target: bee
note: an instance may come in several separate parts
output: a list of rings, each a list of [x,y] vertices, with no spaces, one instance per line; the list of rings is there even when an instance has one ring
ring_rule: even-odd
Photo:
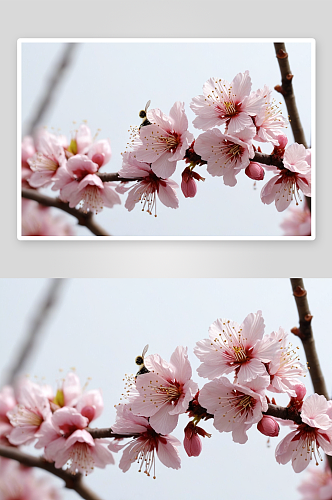
[[[147,115],[147,111],[150,105],[151,101],[150,99],[146,104],[145,109],[140,111],[139,114],[139,116],[142,120],[142,122],[140,126],[139,125],[139,129],[144,126],[150,125],[152,123],[148,120]]]
[[[140,368],[138,372],[136,374],[135,378],[136,380],[137,376],[141,375],[145,373],[149,373],[149,370],[145,367],[144,362],[144,358],[147,351],[149,347],[148,343],[144,348],[142,354],[142,355],[136,357],[135,362]]]

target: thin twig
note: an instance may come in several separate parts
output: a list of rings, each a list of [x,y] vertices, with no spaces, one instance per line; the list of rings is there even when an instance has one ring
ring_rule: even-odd
[[[27,362],[36,345],[36,343],[49,316],[56,303],[59,296],[59,288],[63,283],[63,279],[53,279],[46,294],[46,298],[31,323],[26,334],[26,337],[15,362],[9,372],[6,383],[12,386],[17,376],[22,370],[24,366]]]
[[[330,399],[328,393],[324,377],[321,368],[316,348],[311,325],[312,316],[309,307],[307,297],[307,292],[304,287],[303,279],[299,278],[292,278],[290,279],[299,317],[300,326],[291,329],[292,333],[300,338],[305,352],[311,379],[315,393],[322,395],[328,400]],[[327,455],[327,460],[332,471],[332,456]]]
[[[49,81],[43,97],[35,113],[35,116],[31,120],[28,130],[28,135],[32,136],[37,126],[41,121],[51,104],[54,98],[56,90],[66,71],[70,65],[72,61],[73,50],[77,47],[78,43],[67,43],[64,50],[62,57],[59,63],[56,67]]]
[[[250,161],[259,163],[271,166],[274,166],[280,170],[284,169],[283,160],[276,156],[277,155],[272,155],[259,152],[255,152],[255,156]],[[103,182],[112,182],[116,181],[127,182],[140,181],[143,179],[139,177],[130,179],[121,177],[118,173],[103,173],[99,172],[97,174]],[[200,164],[207,164],[207,160],[200,159]]]
[[[118,434],[113,432],[111,428],[86,428],[86,429],[91,435],[94,439],[107,438],[123,439],[128,438],[134,438],[139,436],[140,434],[135,433],[129,434]]]
[[[61,469],[55,468],[54,464],[46,461],[44,459],[27,454],[14,447],[6,446],[0,446],[0,456],[18,461],[20,463],[28,467],[36,467],[44,470],[58,477],[64,481],[66,488],[75,490],[80,496],[86,500],[101,500],[99,496],[98,496],[83,483],[81,474],[74,475]]]
[[[112,236],[104,230],[100,225],[96,223],[94,218],[91,212],[85,213],[74,208],[70,208],[68,203],[63,202],[59,199],[50,197],[40,193],[36,190],[28,189],[22,189],[22,197],[28,199],[36,201],[44,206],[50,207],[54,207],[62,210],[73,216],[77,219],[79,224],[88,228],[91,232],[97,236]]]

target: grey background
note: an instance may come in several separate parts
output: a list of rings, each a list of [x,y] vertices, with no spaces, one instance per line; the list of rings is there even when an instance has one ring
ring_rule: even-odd
[[[167,115],[176,100],[184,103],[189,124],[188,129],[196,139],[203,131],[194,128],[192,122],[196,116],[189,106],[194,96],[201,95],[203,85],[210,77],[223,78],[231,82],[235,75],[248,69],[252,83],[252,91],[263,89],[266,84],[272,91],[272,96],[286,119],[287,109],[282,96],[272,89],[281,79],[273,41],[240,41],[228,40],[222,43],[188,41],[184,42],[112,42],[98,43],[85,41],[76,45],[71,64],[66,72],[40,125],[48,130],[65,134],[69,141],[84,118],[87,122],[94,136],[99,128],[98,139],[110,138],[113,158],[100,170],[106,172],[117,172],[122,166],[121,152],[125,151],[130,138],[129,127],[141,123],[138,113],[151,98],[151,109],[157,107]],[[121,197],[121,204],[111,209],[104,209],[95,219],[113,236],[282,236],[281,222],[287,217],[288,211],[278,212],[274,204],[263,206],[260,196],[261,189],[274,174],[266,171],[265,180],[255,183],[242,172],[237,176],[237,185],[232,188],[223,184],[222,178],[213,177],[206,171],[206,166],[196,168],[206,181],[198,183],[198,193],[194,199],[185,199],[181,190],[177,190],[179,209],[173,210],[166,207],[156,199],[157,218],[142,212],[140,204],[130,213],[124,206],[127,195]],[[30,42],[22,39],[21,51],[22,65],[22,127],[24,135],[28,129],[29,121],[65,48],[64,43]],[[286,41],[286,45],[294,77],[294,90],[304,132],[310,146],[312,135],[311,111],[312,45],[308,40],[299,42]],[[180,186],[182,172],[186,165],[183,161],[178,163],[172,179]],[[274,147],[269,143],[254,143],[269,155]],[[77,236],[93,236],[88,229],[76,225]],[[290,124],[283,130],[291,145],[294,141]],[[69,224],[76,224],[76,219],[67,215]],[[42,190],[54,197],[55,192],[48,188]],[[55,209],[54,214],[58,215],[59,211]]]
[[[4,181],[1,200],[3,242],[0,276],[84,276],[97,277],[110,276],[195,277],[238,276],[284,276],[304,274],[308,276],[331,276],[330,251],[331,240],[330,223],[330,197],[331,169],[328,157],[328,146],[330,142],[330,118],[331,112],[330,91],[331,71],[329,62],[331,49],[328,2],[319,1],[319,8],[312,9],[312,3],[303,1],[259,2],[239,2],[233,11],[226,2],[169,2],[162,16],[158,13],[155,2],[126,3],[108,2],[39,2],[13,2],[7,2],[1,34],[1,55],[3,74],[1,100],[2,119],[0,123],[3,142],[2,172]],[[94,36],[113,37],[143,36],[212,36],[245,37],[256,36],[315,37],[317,45],[317,240],[307,242],[254,242],[203,241],[191,242],[124,242],[120,241],[86,242],[21,242],[16,240],[16,174],[15,170],[16,132],[16,40],[21,37]]]
[[[111,426],[115,418],[114,405],[118,403],[123,392],[125,374],[134,374],[137,370],[135,359],[149,343],[149,354],[159,353],[167,362],[177,345],[187,346],[189,358],[193,368],[193,378],[201,388],[207,381],[195,374],[200,362],[192,352],[196,342],[208,337],[208,328],[218,317],[232,319],[240,323],[251,312],[262,310],[267,334],[282,326],[287,332],[299,323],[289,279],[192,279],[188,280],[174,279],[155,280],[80,279],[67,281],[62,288],[62,298],[46,324],[37,347],[24,374],[29,374],[31,379],[57,387],[57,382],[74,366],[83,384],[91,377],[88,388],[102,390],[106,407],[101,417],[93,423],[96,427]],[[274,453],[279,438],[273,439],[268,447],[267,438],[252,428],[248,432],[248,442],[244,445],[233,443],[230,433],[217,433],[210,421],[202,424],[203,428],[212,433],[212,437],[203,439],[203,453],[198,458],[188,458],[181,447],[182,468],[177,471],[164,467],[157,459],[155,480],[137,472],[137,463],[124,475],[118,467],[120,456],[115,456],[116,466],[109,466],[104,470],[97,470],[86,480],[104,500],[129,500],[144,498],[153,500],[208,499],[263,500],[300,499],[296,489],[307,473],[295,474],[290,464],[282,466],[276,463]],[[2,354],[0,358],[0,379],[2,383],[29,324],[47,290],[47,280],[18,280],[0,280],[0,302]],[[312,323],[321,364],[329,394],[332,389],[331,345],[330,332],[330,308],[332,297],[332,280],[305,279],[311,313],[314,317]],[[173,433],[182,442],[184,428],[188,421],[187,416],[181,414],[178,426]],[[289,341],[298,348],[301,361],[305,364],[304,352],[298,338],[290,335]],[[289,403],[287,396],[269,393],[281,405]],[[66,490],[64,500],[75,500],[79,496]],[[308,376],[303,379],[309,395],[313,390]],[[288,427],[284,427],[280,430],[280,439],[288,433]],[[35,451],[30,446],[26,451]]]

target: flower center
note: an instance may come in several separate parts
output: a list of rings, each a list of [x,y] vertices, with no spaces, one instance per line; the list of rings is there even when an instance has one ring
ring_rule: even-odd
[[[38,153],[35,159],[31,159],[30,164],[31,169],[34,171],[55,171],[58,169],[59,165],[57,161],[52,158],[46,156],[41,153]]]
[[[173,134],[165,136],[159,136],[159,138],[164,144],[167,150],[173,153],[174,153],[178,146],[180,142],[180,138],[177,133],[173,133]]]
[[[248,360],[247,359],[246,351],[243,346],[233,346],[234,354],[235,354],[235,358],[238,363],[242,363]]]
[[[75,474],[77,468],[81,472],[87,475],[90,471],[94,469],[94,460],[92,455],[90,451],[90,448],[87,443],[83,443],[77,442],[71,449],[70,453],[70,457],[69,459],[71,462],[69,469],[71,472]]]
[[[103,200],[100,193],[100,189],[97,186],[89,185],[82,192],[82,199],[80,203],[83,212],[86,213],[89,211],[97,213],[101,212],[103,208]]]
[[[29,409],[24,407],[19,407],[17,412],[15,416],[11,421],[12,425],[21,427],[26,426],[34,426],[38,427],[42,424],[43,420],[43,418]]]
[[[232,116],[236,115],[237,111],[235,106],[233,102],[231,101],[224,101],[224,103],[223,103],[225,107],[226,113],[228,116]]]

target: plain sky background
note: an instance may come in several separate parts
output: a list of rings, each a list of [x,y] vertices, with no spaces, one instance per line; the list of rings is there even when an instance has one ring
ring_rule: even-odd
[[[59,301],[44,329],[37,347],[24,373],[28,373],[32,380],[44,380],[56,389],[58,380],[72,367],[76,368],[83,385],[90,376],[89,389],[101,388],[105,403],[104,413],[95,423],[96,427],[111,426],[115,418],[114,404],[118,403],[124,388],[124,375],[136,372],[135,357],[141,353],[144,346],[149,343],[149,354],[159,353],[167,362],[177,345],[187,346],[194,373],[193,377],[200,387],[208,380],[198,377],[195,370],[200,363],[193,353],[194,343],[208,336],[208,327],[220,316],[241,323],[248,313],[262,309],[267,334],[281,326],[288,331],[299,323],[289,279],[223,279],[157,280],[79,279],[65,281],[62,287]],[[295,474],[290,464],[283,466],[276,463],[273,453],[279,438],[271,439],[271,446],[267,445],[267,438],[252,428],[248,431],[249,440],[244,446],[233,442],[230,434],[217,432],[211,422],[201,424],[213,437],[204,439],[202,454],[197,458],[189,458],[181,448],[182,469],[176,471],[166,468],[157,459],[155,480],[137,472],[137,463],[124,475],[118,467],[120,456],[115,456],[116,466],[109,466],[104,470],[97,470],[86,480],[104,500],[131,500],[139,498],[164,500],[186,498],[197,500],[202,498],[259,500],[300,499],[296,488],[306,474]],[[47,279],[1,279],[0,284],[1,347],[0,376],[2,383],[30,324],[47,292],[49,284]],[[330,314],[332,295],[332,279],[305,279],[310,309],[314,317],[312,324],[322,368],[330,394],[332,389]],[[188,421],[187,415],[182,415],[174,435],[182,441],[184,428]],[[299,346],[301,361],[305,363],[304,352],[297,337],[290,336],[293,346]],[[79,497],[73,492],[65,491],[64,500],[73,500]],[[279,404],[287,404],[288,397],[273,394]],[[305,380],[309,396],[313,390],[308,376]],[[280,436],[287,434],[287,428],[282,428]]]
[[[129,42],[81,43],[75,51],[72,64],[61,82],[54,100],[41,124],[51,131],[59,130],[69,138],[82,120],[87,120],[93,135],[101,128],[97,139],[110,138],[112,150],[112,160],[100,171],[115,172],[121,168],[121,152],[125,151],[129,136],[128,127],[142,123],[137,113],[151,99],[151,109],[158,107],[167,115],[175,101],[184,102],[189,122],[189,130],[197,137],[202,131],[194,128],[192,122],[195,117],[189,106],[192,98],[202,93],[203,84],[212,76],[225,79],[231,82],[235,75],[248,69],[252,80],[252,90],[258,90],[266,84],[272,89],[282,80],[272,41],[284,41],[272,38],[270,42],[249,43],[240,40],[221,43],[189,43],[185,41],[177,43],[135,43]],[[279,236],[284,233],[279,226],[288,211],[278,213],[274,204],[264,206],[260,199],[260,190],[273,174],[267,172],[264,181],[257,182],[257,187],[241,170],[236,187],[225,186],[221,177],[211,177],[204,166],[196,169],[207,180],[198,183],[198,195],[193,199],[186,199],[179,188],[180,209],[174,210],[166,207],[157,200],[157,218],[142,212],[139,205],[130,213],[124,207],[127,194],[122,197],[122,205],[107,209],[97,216],[98,222],[114,236]],[[22,114],[23,134],[40,100],[49,79],[63,52],[63,43],[22,43]],[[286,42],[290,62],[297,104],[308,144],[311,144],[311,43]],[[179,162],[173,178],[180,186],[185,162]],[[281,105],[283,115],[287,117],[287,111],[282,96],[273,90],[273,96]],[[92,236],[88,229],[77,226],[77,235]],[[262,147],[263,152],[270,153],[273,146],[263,143],[254,143]],[[286,131],[290,145],[293,139],[290,127]]]

